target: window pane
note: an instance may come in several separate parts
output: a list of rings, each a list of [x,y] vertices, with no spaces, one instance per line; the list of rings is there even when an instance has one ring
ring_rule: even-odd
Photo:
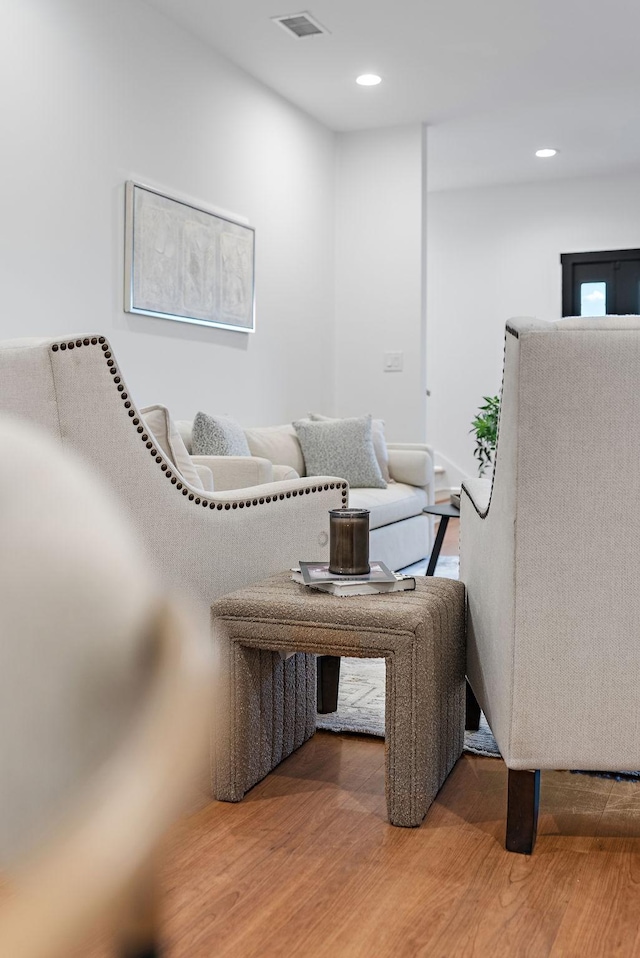
[[[581,294],[581,306],[580,315],[585,316],[603,316],[607,314],[606,291],[607,282],[589,282],[581,284],[580,290]]]

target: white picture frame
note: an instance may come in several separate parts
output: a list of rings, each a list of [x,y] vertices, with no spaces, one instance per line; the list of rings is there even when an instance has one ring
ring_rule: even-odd
[[[255,331],[255,228],[133,181],[126,181],[125,189],[125,312],[249,333]]]

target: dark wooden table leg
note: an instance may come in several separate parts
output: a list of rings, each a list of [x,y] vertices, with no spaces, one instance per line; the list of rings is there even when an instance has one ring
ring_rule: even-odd
[[[340,656],[317,656],[317,711],[321,714],[328,714],[336,711],[338,698],[340,667]]]
[[[465,724],[465,730],[472,731],[478,731],[480,723],[481,710],[476,698],[470,685],[467,679],[466,684],[466,701]]]
[[[433,576],[434,574],[449,520],[449,516],[442,516],[439,522],[438,529],[430,557],[426,573],[426,576]]]
[[[522,854],[531,854],[536,840],[539,803],[540,770],[520,770],[508,769],[508,795],[506,845],[506,850]]]

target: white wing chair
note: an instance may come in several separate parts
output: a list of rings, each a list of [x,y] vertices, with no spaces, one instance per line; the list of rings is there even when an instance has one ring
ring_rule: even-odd
[[[116,493],[146,546],[147,556],[166,590],[193,598],[208,628],[211,602],[222,595],[297,564],[300,559],[328,559],[328,512],[347,503],[349,486],[342,478],[317,476],[268,483],[220,492],[204,492],[187,482],[168,459],[144,423],[105,336],[83,336],[74,338],[7,341],[0,343],[0,410],[35,422],[65,447],[72,447],[88,460]],[[306,690],[315,679],[315,658],[299,652],[283,665],[291,700],[287,707],[311,710]],[[315,706],[302,739],[288,745],[284,739],[282,753],[274,756],[276,765],[313,733],[315,726]]]
[[[507,849],[529,854],[535,843],[540,769],[640,770],[640,588],[636,582],[640,561],[640,316],[573,318],[550,323],[525,318],[508,322],[498,443],[493,480],[466,480],[461,498],[460,573],[468,595],[468,679],[509,769],[507,828]]]
[[[0,342],[0,410],[29,419],[51,433],[64,446],[78,450],[113,487],[141,534],[153,563],[167,588],[191,595],[207,614],[212,601],[221,595],[291,566],[303,558],[328,558],[328,511],[347,501],[348,487],[344,479],[318,476],[208,494],[190,486],[176,471],[147,430],[106,338],[96,335],[63,339],[20,340]]]

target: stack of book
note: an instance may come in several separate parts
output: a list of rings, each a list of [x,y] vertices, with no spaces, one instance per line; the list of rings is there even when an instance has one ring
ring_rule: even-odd
[[[390,571],[383,562],[371,562],[369,574],[355,576],[330,573],[328,562],[305,562],[301,561],[298,568],[292,569],[292,580],[317,590],[340,596],[361,595],[399,591],[415,590],[415,578]]]

